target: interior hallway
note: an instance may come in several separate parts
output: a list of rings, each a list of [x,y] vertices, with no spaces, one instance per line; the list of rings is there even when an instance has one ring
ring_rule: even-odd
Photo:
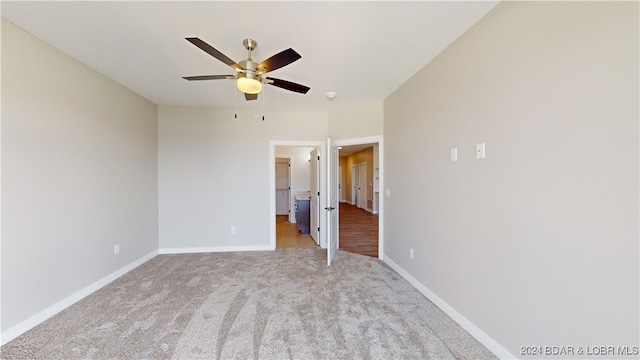
[[[378,257],[378,216],[348,203],[340,203],[339,222],[339,248],[343,250],[367,256]]]

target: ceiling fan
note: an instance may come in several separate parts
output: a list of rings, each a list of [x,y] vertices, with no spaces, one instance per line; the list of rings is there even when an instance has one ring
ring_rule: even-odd
[[[238,90],[242,91],[245,95],[246,100],[256,100],[259,94],[262,90],[263,84],[268,84],[291,91],[306,94],[310,89],[309,87],[288,81],[264,76],[262,75],[290,64],[301,58],[297,52],[290,48],[272,56],[260,63],[254,62],[251,58],[251,53],[257,46],[257,42],[252,39],[245,39],[243,43],[248,52],[248,58],[237,63],[199,38],[192,37],[185,39],[197,47],[236,70],[236,75],[212,75],[188,76],[183,78],[189,81],[229,79],[235,79]]]

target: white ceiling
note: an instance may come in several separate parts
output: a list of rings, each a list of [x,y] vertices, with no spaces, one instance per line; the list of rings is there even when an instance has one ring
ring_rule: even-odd
[[[78,1],[56,2],[1,1],[2,17],[96,70],[160,105],[239,107],[317,111],[326,111],[350,104],[383,100],[494,7],[499,1],[478,1],[346,2],[202,1],[82,2]],[[184,37],[198,37],[237,62],[246,59],[247,53],[242,44],[244,38],[256,39],[259,44],[252,57],[257,63],[291,46],[303,57],[299,60],[268,75],[308,86],[312,89],[305,96],[267,85],[257,101],[247,102],[231,80],[188,82],[182,76],[236,73],[233,69],[186,41]],[[339,96],[331,102],[324,95],[332,90]]]

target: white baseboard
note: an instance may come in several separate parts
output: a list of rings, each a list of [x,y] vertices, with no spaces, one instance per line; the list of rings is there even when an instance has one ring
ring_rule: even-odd
[[[76,292],[64,299],[36,314],[16,325],[8,329],[0,334],[0,345],[3,345],[17,337],[63,310],[96,291],[130,271],[158,255],[158,251],[156,250],[140,258],[118,270]]]
[[[179,248],[163,248],[159,249],[159,254],[174,254],[197,253],[220,252],[232,252],[255,251],[270,251],[276,249],[270,245],[253,245],[251,246],[232,246],[210,247]]]
[[[399,274],[439,308],[455,321],[483,345],[489,349],[495,355],[501,359],[517,359],[516,357],[481,330],[470,321],[421,283],[394,262],[388,257],[384,256],[383,261]]]

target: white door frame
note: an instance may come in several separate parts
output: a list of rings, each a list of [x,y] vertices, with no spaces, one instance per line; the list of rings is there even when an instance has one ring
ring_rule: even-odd
[[[326,158],[321,154],[326,154],[326,139],[322,141],[269,140],[269,147],[269,217],[270,235],[269,249],[276,250],[276,230],[275,177],[275,147],[316,147],[320,148],[320,188],[321,194],[326,194],[327,187],[326,178]],[[326,211],[321,211],[319,228],[325,229],[327,217]],[[326,249],[326,231],[320,231],[320,246]],[[323,210],[326,206],[326,196],[321,195],[319,199],[320,203],[318,207]]]
[[[327,151],[325,155],[327,159],[327,180],[326,178],[327,186],[326,200],[327,208],[325,208],[327,216],[326,228],[327,238],[327,265],[330,267],[339,247],[339,229],[338,214],[339,210],[338,191],[337,171],[339,164],[339,152],[337,144],[329,138],[327,140]]]
[[[339,202],[343,202],[343,192],[342,188],[343,184],[342,175],[342,167],[343,166],[339,165],[338,172],[338,200]]]
[[[367,144],[378,144],[378,158],[379,180],[379,187],[380,191],[378,221],[379,219],[378,244],[378,258],[383,259],[384,255],[384,204],[385,198],[383,188],[384,190],[384,147],[383,136],[377,136],[339,140],[335,140],[337,146],[345,146]]]
[[[320,215],[321,211],[319,199],[320,182],[319,171],[319,163],[318,159],[320,158],[319,148],[316,148],[310,152],[310,183],[309,189],[311,193],[310,204],[309,224],[310,230],[309,234],[314,241],[319,245],[320,219]],[[310,184],[316,184],[313,186]]]

